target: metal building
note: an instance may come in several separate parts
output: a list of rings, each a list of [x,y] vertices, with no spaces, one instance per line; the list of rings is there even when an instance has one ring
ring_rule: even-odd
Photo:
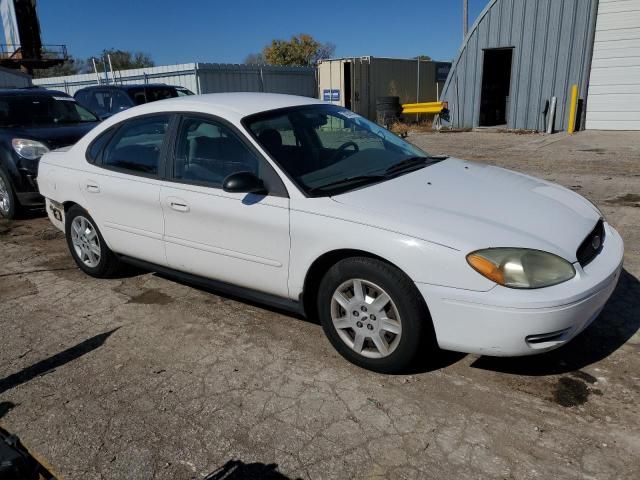
[[[599,6],[587,105],[586,128],[591,129],[616,130],[640,130],[640,0],[601,0]]]
[[[557,97],[557,109],[553,129],[563,130],[567,128],[571,85],[578,84],[582,108],[579,112],[580,126],[584,127],[584,102],[587,97],[598,5],[598,0],[491,0],[469,31],[457,56],[443,90],[442,100],[449,102],[450,126],[462,128],[489,126],[504,126],[511,129],[545,130],[551,97]],[[600,4],[637,4],[638,0],[601,0]]]
[[[421,60],[372,57],[368,56],[323,60],[318,65],[318,91],[319,98],[347,108],[372,120],[376,120],[376,101],[379,96],[400,96],[400,103],[414,103],[436,101],[443,86],[450,68],[450,63]]]
[[[14,70],[0,67],[0,88],[21,88],[30,87],[32,84],[31,77],[24,73]]]
[[[86,74],[38,79],[34,80],[33,84],[47,88],[64,91],[71,95],[81,88],[91,85],[111,83],[126,84],[149,83],[163,83],[187,88],[197,94],[246,91],[254,92],[285,93],[313,97],[317,96],[316,70],[312,67],[294,67],[201,63],[183,64],[117,71],[113,73]]]

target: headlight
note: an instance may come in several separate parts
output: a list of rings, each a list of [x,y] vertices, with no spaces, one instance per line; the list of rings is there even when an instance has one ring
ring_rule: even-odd
[[[13,148],[17,154],[23,158],[30,160],[36,160],[46,153],[50,151],[48,147],[42,143],[34,140],[16,138],[12,140],[12,144]]]
[[[572,264],[560,257],[550,253],[536,250],[516,248],[491,248],[470,253],[467,257],[468,263],[478,272],[487,278],[503,286],[511,288],[528,289],[547,287],[564,282],[573,278],[576,272]]]

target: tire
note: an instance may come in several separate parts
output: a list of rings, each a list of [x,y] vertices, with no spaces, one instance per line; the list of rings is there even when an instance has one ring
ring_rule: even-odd
[[[318,294],[318,313],[323,330],[334,347],[344,358],[361,367],[381,373],[400,373],[410,370],[420,355],[428,355],[436,344],[430,317],[425,303],[412,281],[399,269],[382,261],[366,257],[353,257],[342,260],[330,268],[320,283]],[[356,298],[356,287],[364,293]]]
[[[4,170],[0,167],[0,218],[14,219],[20,214],[20,207],[12,184],[8,176]]]
[[[120,266],[119,260],[106,244],[102,235],[91,216],[81,207],[74,205],[66,212],[66,222],[65,229],[67,244],[74,260],[81,270],[92,277],[101,278],[109,278],[117,272]]]

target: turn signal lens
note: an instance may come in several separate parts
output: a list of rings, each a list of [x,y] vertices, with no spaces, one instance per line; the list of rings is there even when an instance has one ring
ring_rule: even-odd
[[[477,254],[470,254],[467,258],[469,264],[477,271],[489,279],[501,285],[504,285],[504,275],[496,265],[492,262],[488,260]]]
[[[571,279],[577,274],[572,264],[557,255],[537,250],[514,248],[491,248],[470,253],[467,257],[468,264],[482,275],[500,285],[511,288],[530,289],[541,288],[555,285]]]

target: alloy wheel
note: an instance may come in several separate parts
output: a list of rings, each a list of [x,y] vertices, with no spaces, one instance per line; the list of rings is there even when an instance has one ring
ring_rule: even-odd
[[[0,176],[0,214],[4,216],[8,215],[11,208],[11,202],[12,200],[11,195],[9,192],[9,188],[6,184],[2,176]]]
[[[368,358],[383,358],[392,354],[399,344],[402,333],[402,322],[397,308],[390,295],[379,286],[371,282],[361,279],[350,279],[339,286],[334,292],[331,302],[331,316],[333,324],[341,340],[350,348],[357,353]]]
[[[95,268],[99,265],[101,257],[101,247],[99,238],[96,229],[88,219],[82,216],[76,216],[73,220],[71,226],[71,238],[74,249],[77,256],[83,264],[90,268]]]

